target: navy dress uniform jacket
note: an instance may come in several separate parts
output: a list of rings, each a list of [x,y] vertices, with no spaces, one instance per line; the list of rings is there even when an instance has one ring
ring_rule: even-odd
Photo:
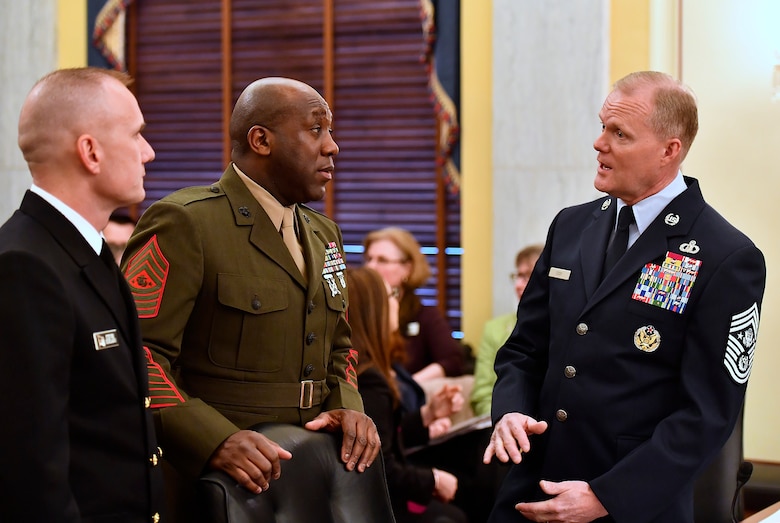
[[[265,421],[303,425],[322,411],[343,408],[363,411],[356,379],[357,352],[352,349],[346,317],[348,302],[342,255],[342,236],[335,223],[310,208],[298,207],[297,218],[308,278],[304,280],[277,229],[231,165],[215,185],[182,189],[153,204],[143,215],[126,249],[123,266],[138,307],[144,342],[149,351],[153,406],[161,428],[159,435],[171,463],[189,480],[201,473],[216,448],[231,434]]]
[[[532,436],[530,453],[511,469],[500,491],[490,522],[524,521],[513,505],[518,502],[544,499],[537,481],[585,480],[610,514],[604,521],[673,523],[693,522],[693,488],[695,477],[729,437],[741,408],[755,348],[759,312],[765,284],[765,259],[753,243],[704,202],[696,179],[686,178],[688,188],[664,209],[600,284],[604,253],[617,208],[610,197],[560,211],[550,228],[546,244],[518,308],[518,324],[496,358],[497,383],[494,390],[492,413],[494,423],[509,412],[522,412],[550,424],[544,435]],[[679,303],[665,302],[663,292],[655,292],[656,304],[641,302],[642,285],[660,277],[675,280],[674,271],[659,269],[663,262],[687,256],[696,280],[682,295],[689,298],[680,313]]]
[[[105,264],[68,220],[38,195],[27,191],[19,210],[0,229],[0,396],[0,417],[5,423],[0,435],[0,521],[146,523],[160,521],[162,481],[148,400],[147,371],[132,297],[118,270]]]

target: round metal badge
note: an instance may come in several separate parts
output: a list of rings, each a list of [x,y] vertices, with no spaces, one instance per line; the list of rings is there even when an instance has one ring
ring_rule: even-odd
[[[634,335],[634,345],[640,350],[644,352],[654,352],[660,346],[661,336],[654,326],[650,325],[646,325],[637,329]]]

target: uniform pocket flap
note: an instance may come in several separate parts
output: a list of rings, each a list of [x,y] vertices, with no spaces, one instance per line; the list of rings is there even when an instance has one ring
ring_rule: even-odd
[[[218,299],[221,304],[251,314],[263,314],[286,309],[288,305],[286,282],[281,280],[272,280],[255,276],[221,273],[217,277],[217,287]]]

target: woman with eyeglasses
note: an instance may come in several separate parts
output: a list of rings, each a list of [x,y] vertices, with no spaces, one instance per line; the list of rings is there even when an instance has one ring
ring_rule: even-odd
[[[458,479],[452,474],[440,469],[412,465],[405,460],[404,445],[420,445],[428,442],[430,426],[438,420],[447,418],[456,407],[449,398],[434,395],[430,402],[414,412],[404,414],[391,363],[394,345],[402,342],[397,335],[398,317],[398,303],[392,289],[377,272],[365,266],[347,270],[346,276],[350,297],[349,322],[352,332],[351,338],[354,349],[359,353],[358,377],[359,391],[363,399],[365,413],[373,419],[381,440],[388,488],[396,519],[400,523],[467,523],[466,515],[457,507],[450,504],[458,489]]]
[[[405,360],[403,364],[417,382],[448,376],[459,376],[463,374],[464,360],[464,350],[452,336],[451,327],[437,307],[423,305],[415,291],[431,277],[430,266],[421,251],[421,246],[409,231],[396,227],[390,227],[371,232],[363,239],[365,265],[377,271],[398,296],[400,306],[399,315],[399,329],[405,341]]]

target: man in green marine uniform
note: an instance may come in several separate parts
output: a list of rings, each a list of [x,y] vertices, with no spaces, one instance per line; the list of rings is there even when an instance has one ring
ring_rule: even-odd
[[[209,469],[222,469],[250,491],[260,493],[281,475],[280,460],[291,459],[291,454],[249,427],[265,421],[302,425],[311,430],[343,431],[342,458],[348,469],[362,471],[374,461],[381,447],[374,423],[365,415],[356,384],[357,351],[352,350],[346,316],[348,303],[341,232],[335,223],[301,203],[322,199],[334,170],[334,158],[340,150],[331,135],[332,114],[327,103],[311,86],[288,78],[264,78],[251,83],[238,98],[231,118],[232,162],[214,185],[180,190],[152,205],[141,218],[124,255],[123,268],[136,300],[149,367],[152,403],[165,456],[181,478],[175,483],[184,490],[175,505],[192,507],[188,493],[198,475]]]

